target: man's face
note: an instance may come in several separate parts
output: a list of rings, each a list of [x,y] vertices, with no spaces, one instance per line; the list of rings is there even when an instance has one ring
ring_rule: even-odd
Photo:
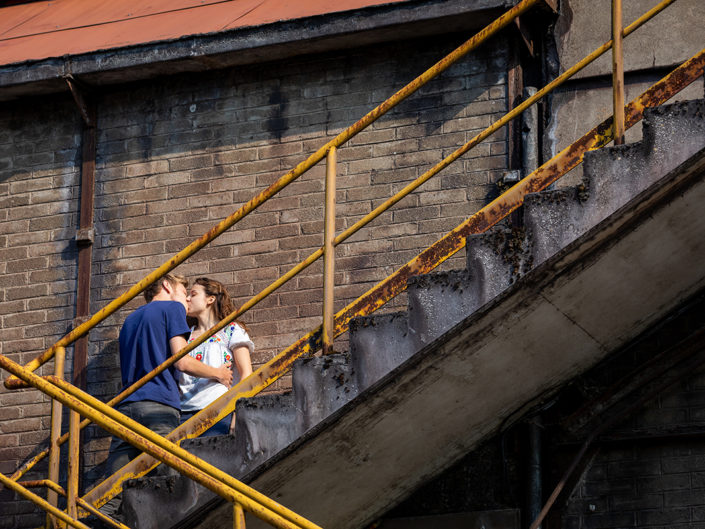
[[[181,284],[179,283],[172,289],[171,298],[172,301],[176,301],[182,304],[186,310],[188,309],[187,300],[187,293],[186,288]]]

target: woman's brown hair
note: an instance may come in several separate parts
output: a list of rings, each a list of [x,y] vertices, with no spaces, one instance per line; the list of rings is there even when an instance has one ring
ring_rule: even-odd
[[[236,310],[229,295],[223,284],[215,280],[204,277],[199,277],[194,281],[194,285],[201,285],[204,289],[206,296],[211,296],[215,297],[213,308],[216,318],[220,321]],[[234,322],[240,325],[249,335],[249,330],[243,322],[236,320]]]

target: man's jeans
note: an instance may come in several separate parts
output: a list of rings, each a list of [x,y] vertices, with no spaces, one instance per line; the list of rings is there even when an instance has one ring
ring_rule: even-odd
[[[136,401],[122,404],[118,406],[117,410],[156,433],[164,437],[179,425],[180,411],[168,405],[152,401]],[[113,436],[111,443],[108,459],[106,465],[106,477],[112,475],[118,470],[140,454],[141,450],[118,438]],[[117,495],[100,508],[101,512],[115,518],[121,503],[121,496]],[[152,474],[157,475],[173,475],[177,472],[162,463]]]

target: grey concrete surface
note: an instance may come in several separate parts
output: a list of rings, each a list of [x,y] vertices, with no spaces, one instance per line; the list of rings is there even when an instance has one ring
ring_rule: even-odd
[[[512,283],[504,291],[397,366],[340,408],[337,402],[345,385],[356,380],[345,357],[307,360],[297,365],[304,375],[293,392],[311,393],[311,397],[293,397],[308,408],[313,399],[327,400],[321,406],[336,410],[284,448],[282,431],[295,432],[305,422],[291,415],[303,413],[290,402],[251,400],[239,403],[237,441],[244,444],[244,465],[234,472],[260,491],[324,527],[356,528],[368,524],[434,475],[455,462],[500,426],[507,417],[579,374],[633,338],[705,285],[705,270],[695,265],[705,258],[705,224],[698,221],[705,198],[705,104],[701,101],[670,106],[648,112],[642,143],[595,152],[587,162],[588,187],[544,193],[530,199],[539,206],[527,209],[527,227],[533,244],[520,249],[532,248],[535,268]],[[153,525],[154,514],[139,515],[140,509],[153,512],[160,508],[181,511],[183,505],[201,505],[180,521],[178,527],[230,527],[230,507],[214,497],[164,477],[129,485],[125,501],[130,503],[128,524],[138,529],[172,526],[167,524]],[[351,332],[352,355],[398,355],[394,335],[404,343],[412,321],[400,314],[378,317],[380,325],[356,325]],[[424,285],[438,294],[472,277],[458,272],[449,276],[432,275],[415,283],[420,289]],[[444,312],[446,307],[436,301],[426,306],[418,295],[416,309]],[[371,334],[380,329],[385,338],[375,342]],[[257,520],[248,519],[248,527],[263,527]],[[581,213],[589,202],[595,211]],[[208,442],[198,450],[214,451]],[[322,382],[312,382],[317,369]],[[553,208],[559,212],[551,218],[547,212]],[[368,365],[353,359],[352,366]],[[237,462],[239,455],[225,458]]]
[[[292,382],[294,398],[294,403],[297,413],[296,423],[299,431],[306,431],[334,412],[358,394],[358,388],[354,373],[354,369],[347,354],[332,354],[327,356],[299,359],[292,368]]]
[[[414,345],[414,350],[419,350],[424,345],[430,342],[451,328],[478,307],[477,301],[472,295],[472,278],[467,270],[455,270],[447,272],[439,272],[410,278],[407,290],[408,296],[409,329]]]
[[[705,106],[702,100],[683,102],[655,109],[646,109],[643,123],[643,139],[639,142],[587,153],[584,162],[584,184],[580,191],[569,189],[535,194],[526,198],[525,206],[525,225],[534,233],[533,256],[535,264],[539,264],[584,233],[602,219],[606,218],[650,186],[662,176],[661,171],[670,172],[686,158],[695,154],[705,145]]]
[[[411,356],[415,351],[413,341],[409,333],[408,318],[408,312],[390,313],[352,319],[350,327],[350,348],[352,360],[360,391],[364,390]]]
[[[624,40],[624,67],[627,72],[670,66],[680,63],[705,47],[705,34],[702,23],[705,18],[705,3],[700,0],[678,0],[653,19]],[[611,39],[611,0],[561,0],[561,15],[557,23],[555,39],[562,72],[604,43]],[[661,0],[628,0],[623,2],[623,21],[625,28],[644,13],[658,4]],[[611,51],[579,73],[576,78],[593,77],[599,75],[611,75]]]

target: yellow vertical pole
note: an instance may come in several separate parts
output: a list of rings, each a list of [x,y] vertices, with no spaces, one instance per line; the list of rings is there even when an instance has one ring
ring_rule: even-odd
[[[323,355],[333,353],[334,327],[334,293],[335,249],[334,243],[335,235],[335,205],[336,183],[336,147],[331,147],[328,152],[327,159],[325,194],[324,237],[324,285],[323,308]]]
[[[233,529],[246,529],[244,509],[240,503],[235,502],[233,505]]]
[[[613,70],[613,109],[614,145],[620,145],[624,143],[625,124],[624,119],[624,79],[623,56],[623,34],[622,11],[622,0],[612,0],[612,36],[613,44],[612,48]]]
[[[80,415],[74,411],[69,412],[69,447],[67,488],[66,492],[67,500],[67,514],[72,518],[78,520],[78,515],[76,501],[79,494],[78,487],[79,479],[80,457]]]
[[[61,434],[62,412],[62,404],[56,400],[52,400],[50,435],[50,449],[49,460],[48,479],[55,483],[59,482],[60,447],[58,440]],[[65,365],[65,347],[57,347],[54,359],[54,374],[56,377],[63,378]],[[47,492],[47,502],[56,508],[58,502],[58,493],[50,489]],[[47,513],[46,524],[47,528],[55,527],[58,522],[51,514]]]

